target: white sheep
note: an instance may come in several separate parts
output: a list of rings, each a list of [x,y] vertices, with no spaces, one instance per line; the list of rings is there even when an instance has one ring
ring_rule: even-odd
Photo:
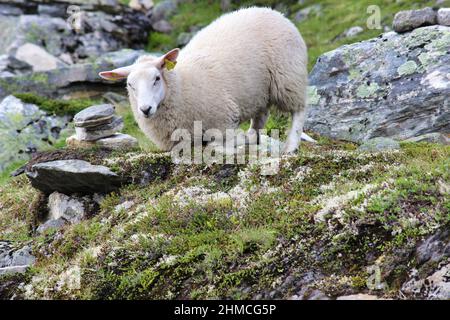
[[[252,7],[225,14],[200,31],[186,46],[183,50],[174,49],[159,58],[148,55],[140,57],[133,65],[99,73],[102,78],[112,80],[127,78],[127,86],[133,113],[141,130],[161,149],[167,151],[171,150],[176,142],[170,139],[175,129],[187,129],[193,137],[193,121],[201,121],[203,130],[218,129],[223,132],[227,129],[235,129],[243,122],[251,120],[251,130],[258,130],[263,128],[267,119],[270,105],[276,105],[280,110],[292,113],[292,124],[283,152],[290,153],[296,151],[302,137],[306,140],[314,141],[303,133],[306,108],[307,68],[307,51],[305,43],[294,24],[278,12],[267,8]]]

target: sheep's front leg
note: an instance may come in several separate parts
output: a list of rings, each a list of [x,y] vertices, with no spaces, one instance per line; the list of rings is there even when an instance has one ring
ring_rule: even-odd
[[[267,111],[257,114],[251,121],[250,127],[247,133],[247,138],[248,144],[254,144],[256,141],[256,144],[260,144],[260,134],[259,130],[263,129],[265,125],[269,115],[269,111],[267,109]]]
[[[303,127],[305,119],[305,109],[292,113],[292,125],[285,144],[283,151],[284,154],[288,154],[296,152],[299,146],[303,132]]]

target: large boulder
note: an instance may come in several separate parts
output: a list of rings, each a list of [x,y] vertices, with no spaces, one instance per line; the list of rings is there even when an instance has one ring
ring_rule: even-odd
[[[450,133],[450,56],[450,28],[443,26],[431,26],[417,29],[410,33],[400,34],[393,32],[384,34],[377,38],[341,47],[320,57],[311,73],[308,94],[310,108],[306,128],[332,138],[361,142],[371,138],[383,136],[401,140],[433,132]]]
[[[33,187],[47,194],[57,191],[64,194],[73,194],[75,193],[82,194],[107,193],[115,190],[121,186],[122,182],[121,178],[107,167],[99,165],[93,165],[87,161],[79,160],[58,160],[34,164],[26,173]]]

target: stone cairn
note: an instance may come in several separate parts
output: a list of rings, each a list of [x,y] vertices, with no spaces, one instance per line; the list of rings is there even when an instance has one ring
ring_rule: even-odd
[[[68,146],[72,148],[87,148],[95,146],[113,150],[122,149],[128,150],[138,147],[138,141],[133,137],[129,135],[120,133],[124,126],[122,117],[115,115],[115,108],[110,104],[103,104],[89,107],[75,115],[74,122],[76,134],[70,137],[66,141]]]

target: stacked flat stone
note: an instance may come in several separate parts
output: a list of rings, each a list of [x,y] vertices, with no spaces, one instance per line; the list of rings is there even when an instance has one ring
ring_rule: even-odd
[[[397,33],[401,33],[408,32],[421,27],[435,25],[450,26],[450,8],[442,8],[437,11],[430,7],[427,7],[422,9],[416,10],[411,10],[401,11],[396,14],[394,18],[393,24],[393,28]]]
[[[75,115],[74,122],[76,134],[68,138],[66,142],[69,147],[78,148],[83,148],[95,146],[111,149],[131,149],[138,146],[137,140],[133,137],[119,132],[124,126],[122,118],[115,115],[115,108],[110,104],[103,104],[89,107]]]

